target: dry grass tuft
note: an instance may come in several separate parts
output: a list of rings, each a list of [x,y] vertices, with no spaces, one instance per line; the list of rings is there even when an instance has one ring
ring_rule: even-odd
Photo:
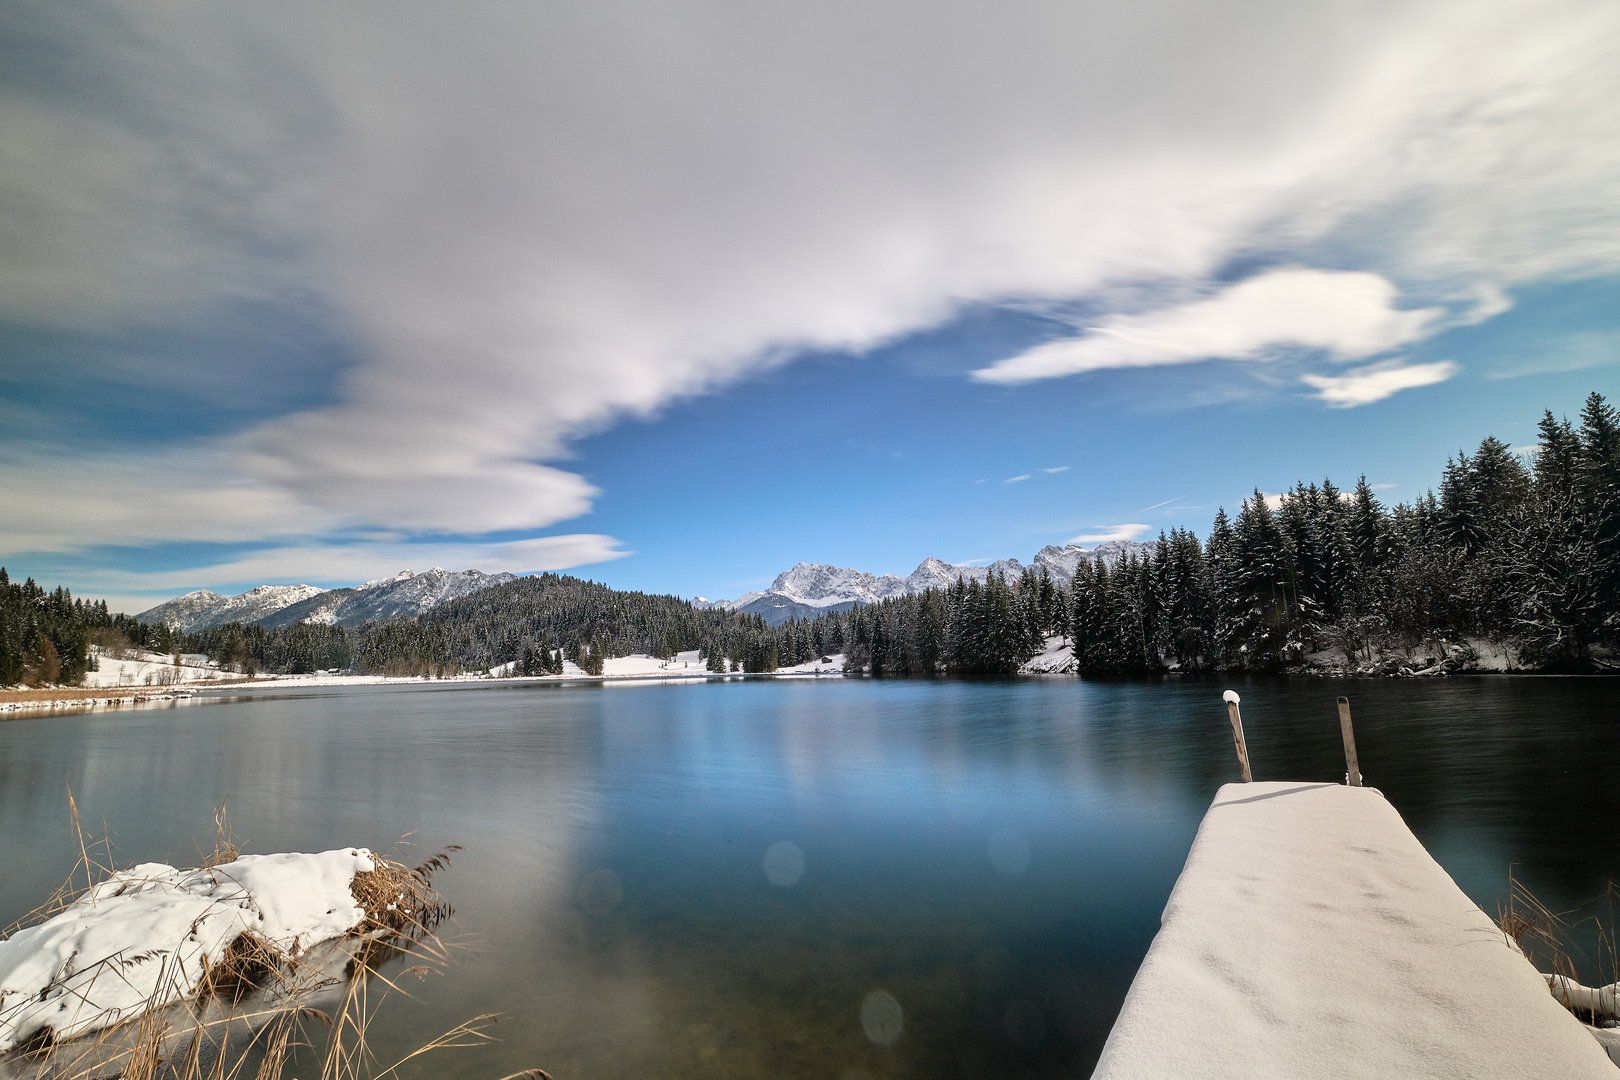
[[[239,846],[234,841],[230,829],[225,802],[221,803],[214,813],[215,831],[214,847],[212,851],[204,857],[200,864],[201,868],[210,868],[232,862],[241,857]]]
[[[1551,994],[1583,1022],[1596,1027],[1615,1026],[1617,1017],[1613,1008],[1594,1008],[1600,1001],[1612,1006],[1615,993],[1612,989],[1594,991],[1581,980],[1581,967],[1593,986],[1620,982],[1620,945],[1613,911],[1620,892],[1612,882],[1603,894],[1567,913],[1553,911],[1510,873],[1508,904],[1498,912],[1497,925],[1538,970],[1548,975]],[[1583,937],[1589,942],[1584,948],[1580,942]]]
[[[281,980],[289,965],[289,959],[281,949],[255,934],[245,931],[233,940],[219,959],[207,965],[196,995],[199,1002],[204,1004],[216,998],[231,1005],[238,1005],[254,991],[268,988]]]
[[[429,931],[449,917],[453,909],[431,886],[433,873],[449,867],[451,853],[463,850],[460,845],[453,845],[413,869],[374,853],[375,870],[356,874],[350,884],[351,893],[365,914],[365,921],[355,929],[357,933],[385,932],[413,936]]]

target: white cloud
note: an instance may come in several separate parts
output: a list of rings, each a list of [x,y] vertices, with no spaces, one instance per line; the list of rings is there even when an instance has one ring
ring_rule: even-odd
[[[139,544],[155,536],[174,541],[239,542],[332,531],[346,524],[343,515],[312,506],[288,490],[230,469],[231,455],[215,441],[205,440],[156,451],[75,457],[63,446],[0,446],[0,487],[7,511],[0,515],[0,551],[60,552],[104,544]]]
[[[1058,474],[1069,470],[1070,466],[1064,466],[1045,468],[1038,470],[1044,473],[1051,474]]]
[[[1360,10],[1302,3],[1241,11],[1173,0],[1126,5],[1028,0],[948,8],[913,0],[760,6],[745,18],[696,0],[644,7],[457,3],[453,6],[40,4],[7,25],[32,44],[16,56],[63,58],[0,87],[0,318],[36,326],[174,325],[242,296],[331,312],[358,355],[335,397],[233,440],[199,445],[188,466],[216,486],[165,495],[160,509],[113,509],[128,541],[240,532],[270,537],[359,524],[420,534],[542,528],[586,510],[595,490],[564,466],[573,439],[816,348],[860,349],[939,322],[964,302],[1107,300],[1128,285],[1161,299],[1144,314],[1103,316],[1099,332],[993,368],[1007,379],[1300,344],[1355,359],[1415,338],[1435,325],[1429,308],[1397,309],[1391,280],[1423,304],[1489,288],[1620,267],[1620,6],[1571,0],[1432,1]],[[1203,296],[1221,266],[1256,253],[1321,266],[1348,244],[1364,274],[1278,270]],[[68,500],[35,499],[36,518],[11,532],[60,537],[106,530]]]
[[[1011,484],[1027,480],[1031,478],[1032,474],[1021,474],[1006,479],[1002,482],[1005,484]]]
[[[1431,385],[1448,380],[1461,369],[1456,363],[1449,361],[1402,366],[1398,360],[1354,369],[1341,376],[1305,375],[1302,380],[1318,390],[1317,397],[1334,407],[1351,408],[1383,400],[1402,390]]]
[[[1080,337],[1046,343],[972,373],[977,380],[996,383],[1019,383],[1108,368],[1158,366],[1218,358],[1257,360],[1285,346],[1324,350],[1337,359],[1353,359],[1385,352],[1426,336],[1439,323],[1443,308],[1396,309],[1397,289],[1377,274],[1289,268],[1266,272],[1226,288],[1210,297],[1137,315],[1117,315],[1101,320]]]
[[[1149,530],[1150,526],[1146,524],[1133,523],[1095,527],[1101,531],[1085,533],[1064,542],[1068,544],[1091,544],[1115,541],[1133,540]]]

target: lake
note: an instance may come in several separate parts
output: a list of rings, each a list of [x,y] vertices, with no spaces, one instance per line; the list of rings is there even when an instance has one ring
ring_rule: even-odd
[[[244,853],[365,845],[413,864],[452,843],[467,848],[435,882],[454,904],[451,965],[381,1013],[371,1041],[385,1058],[478,1013],[501,1012],[496,1045],[444,1052],[406,1075],[494,1078],[540,1066],[560,1080],[593,1078],[1088,1076],[1215,788],[1238,775],[1220,690],[1240,690],[1255,779],[1342,780],[1336,694],[1351,696],[1365,782],[1382,790],[1465,891],[1494,914],[1512,873],[1555,909],[1568,908],[1620,880],[1620,680],[1500,677],[1441,680],[1096,683],[1049,677],[1001,681],[819,679],[654,683],[452,684],[239,693],[169,705],[0,722],[0,925],[21,916],[57,887],[79,855],[67,818],[68,783],[91,830],[110,829],[120,862],[158,860],[192,866],[212,846],[214,806],[224,801]]]

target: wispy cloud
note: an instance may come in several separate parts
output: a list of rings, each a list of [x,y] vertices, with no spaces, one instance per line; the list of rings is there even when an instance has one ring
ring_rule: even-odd
[[[1186,494],[1141,508],[1137,513],[1141,513],[1176,503],[1188,496]]]
[[[1563,334],[1542,338],[1528,355],[1518,354],[1508,363],[1484,373],[1485,378],[1495,380],[1508,379],[1544,373],[1565,372],[1620,363],[1620,330]]]
[[[1138,315],[1118,315],[1100,321],[1080,337],[1049,342],[972,374],[982,382],[1019,383],[1108,368],[1162,366],[1215,358],[1258,359],[1281,347],[1301,347],[1325,351],[1337,359],[1353,359],[1382,353],[1425,337],[1438,325],[1445,309],[1433,307],[1407,311],[1396,307],[1397,291],[1389,281],[1373,273],[1290,268],[1265,272],[1203,299]]]
[[[1302,380],[1317,389],[1316,397],[1337,408],[1352,408],[1383,400],[1403,390],[1436,384],[1450,379],[1462,369],[1455,362],[1447,361],[1403,366],[1398,360],[1351,370],[1343,376],[1305,375]]]
[[[1007,478],[1002,482],[1005,484],[1010,484],[1025,481],[1031,478],[1032,474],[1026,473]]]
[[[1044,468],[1038,471],[1049,474],[1056,474],[1068,471],[1070,466],[1065,465],[1061,466],[1048,468]]]
[[[1115,541],[1133,540],[1149,530],[1150,525],[1137,523],[1094,527],[1099,531],[1084,533],[1065,541],[1069,544],[1101,543]]]

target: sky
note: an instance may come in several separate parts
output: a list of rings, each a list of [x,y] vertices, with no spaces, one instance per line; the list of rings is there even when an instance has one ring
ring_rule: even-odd
[[[719,3],[34,3],[0,8],[0,556],[9,571],[136,611],[197,587],[232,593],[264,583],[352,584],[405,569],[564,570],[626,588],[731,599],[801,560],[905,574],[930,555],[954,562],[1030,557],[1042,546],[1207,529],[1217,507],[1327,476],[1346,488],[1364,473],[1389,503],[1421,496],[1451,456],[1491,434],[1529,448],[1543,409],[1574,416],[1587,393],[1620,394],[1620,7],[1605,0],[1468,3],[917,2]]]

